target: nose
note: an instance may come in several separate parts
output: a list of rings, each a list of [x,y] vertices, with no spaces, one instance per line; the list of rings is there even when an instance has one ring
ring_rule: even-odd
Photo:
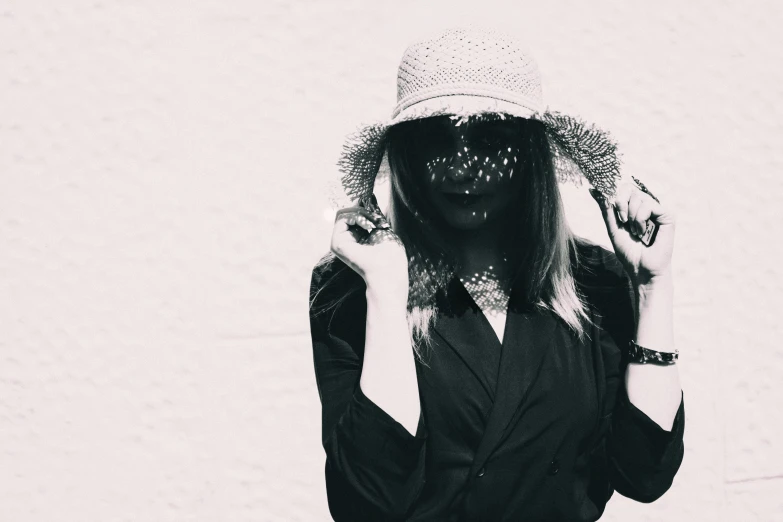
[[[476,179],[479,175],[479,167],[477,164],[477,158],[471,150],[469,143],[465,140],[464,136],[460,136],[456,141],[456,151],[448,165],[446,174],[450,180],[456,183],[461,183],[470,182]]]

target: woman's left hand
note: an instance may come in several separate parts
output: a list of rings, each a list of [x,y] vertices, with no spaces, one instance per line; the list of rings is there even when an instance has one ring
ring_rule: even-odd
[[[615,252],[635,286],[648,285],[661,276],[670,276],[671,262],[674,242],[675,218],[671,209],[666,208],[631,182],[624,182],[618,185],[614,198],[605,199],[593,189],[589,190],[600,206],[606,227]],[[648,247],[640,241],[648,219],[657,224],[659,229],[653,243]]]

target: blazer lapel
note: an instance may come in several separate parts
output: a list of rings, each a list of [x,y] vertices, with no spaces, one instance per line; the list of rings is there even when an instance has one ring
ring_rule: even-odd
[[[491,349],[501,350],[500,342],[488,321],[459,280],[455,277],[448,288],[448,302],[444,301],[439,304],[439,314],[433,328],[453,349],[480,383],[490,398],[494,399],[495,389],[484,370],[483,361],[485,350],[489,349],[486,343],[496,343]]]
[[[557,320],[551,312],[524,305],[517,291],[512,291],[506,321],[502,347],[494,347],[501,349],[500,366],[494,391],[482,369],[481,358],[487,342],[499,343],[497,336],[486,318],[456,277],[451,283],[448,302],[440,303],[441,311],[433,327],[451,346],[468,366],[490,396],[494,398],[486,426],[471,467],[471,480],[503,438],[510,425],[516,420],[527,391],[535,380],[553,341]]]
[[[495,398],[489,418],[472,464],[470,477],[475,477],[475,473],[482,467],[492,452],[502,441],[508,429],[518,418],[522,403],[530,387],[535,380],[552,343],[557,322],[554,316],[549,312],[536,309],[515,311],[510,309],[507,318]]]

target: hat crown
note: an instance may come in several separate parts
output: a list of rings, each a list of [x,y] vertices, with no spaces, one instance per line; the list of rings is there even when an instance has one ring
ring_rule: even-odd
[[[417,42],[407,47],[398,69],[397,102],[392,118],[408,107],[425,100],[440,96],[459,95],[485,96],[518,104],[534,111],[540,111],[543,104],[540,72],[533,58],[523,50],[518,40],[497,30],[472,28],[449,29],[435,37]]]

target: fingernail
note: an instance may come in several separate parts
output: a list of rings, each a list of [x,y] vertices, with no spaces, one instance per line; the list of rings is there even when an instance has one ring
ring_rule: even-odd
[[[606,198],[598,191],[596,189],[590,188],[589,191],[591,195],[602,207],[606,207]]]

